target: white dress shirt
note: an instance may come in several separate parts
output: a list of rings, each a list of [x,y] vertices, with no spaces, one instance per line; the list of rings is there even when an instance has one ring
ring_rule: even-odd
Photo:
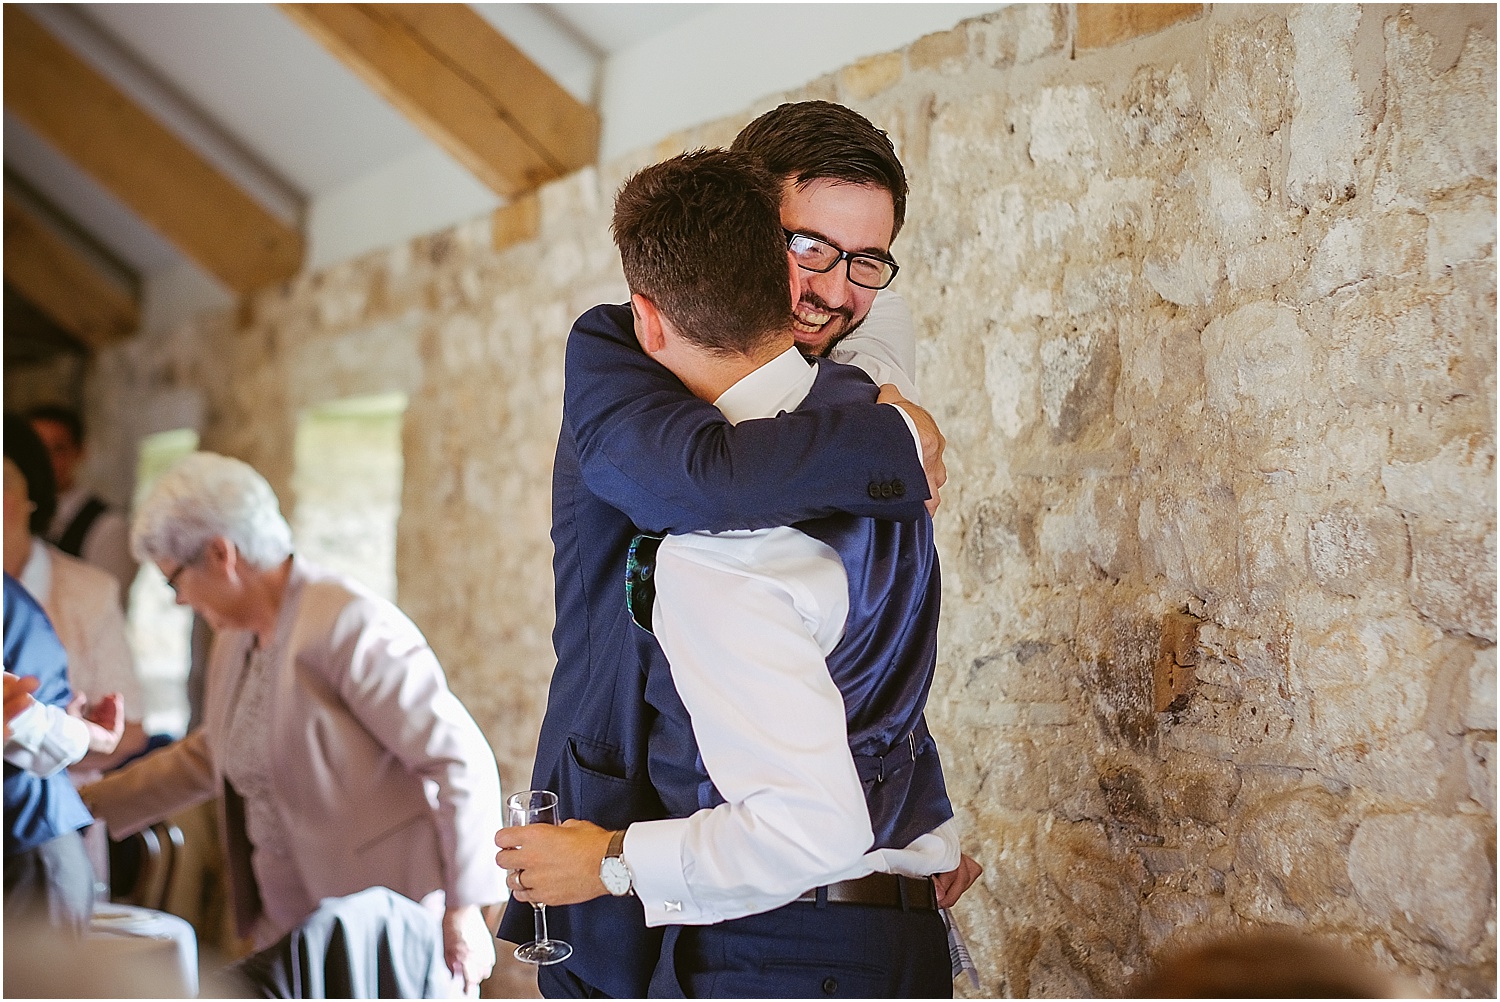
[[[918,404],[919,399],[914,379],[915,363],[914,323],[908,307],[898,294],[887,288],[876,295],[869,312],[861,325],[832,348],[828,355],[831,360],[856,366],[864,370],[877,385],[893,383],[906,399]]]
[[[670,664],[674,682],[688,712],[704,765],[726,803],[685,818],[638,822],[629,827],[623,850],[649,925],[713,923],[779,908],[810,888],[880,871],[920,876],[951,870],[960,862],[957,832],[951,821],[901,849],[871,850],[873,835],[864,794],[849,749],[843,697],[829,675],[826,658],[841,639],[848,611],[848,580],[837,551],[794,528],[681,534],[664,539],[657,556],[655,632]],[[812,387],[817,372],[792,348],[739,381],[715,402],[732,423],[796,408]]]

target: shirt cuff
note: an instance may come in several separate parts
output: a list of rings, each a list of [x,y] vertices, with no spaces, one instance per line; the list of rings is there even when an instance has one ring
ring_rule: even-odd
[[[35,703],[12,721],[12,737],[5,742],[4,760],[19,768],[45,778],[81,759],[88,752],[89,732],[85,722],[69,715],[62,708],[40,703]]]
[[[909,415],[905,409],[894,403],[888,403],[887,406],[892,406],[900,414],[912,437],[919,463],[923,456],[921,440],[913,418]]]
[[[647,927],[675,924],[706,924],[717,920],[712,916],[706,916],[693,898],[684,873],[682,845],[687,829],[687,819],[667,819],[631,823],[624,839],[623,856],[631,872],[633,887],[643,906]]]

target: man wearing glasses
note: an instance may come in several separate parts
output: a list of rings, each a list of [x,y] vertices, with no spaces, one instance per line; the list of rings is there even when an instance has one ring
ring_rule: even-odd
[[[610,830],[668,815],[652,778],[679,765],[662,752],[682,736],[646,702],[647,669],[665,663],[654,638],[630,623],[622,588],[627,549],[638,531],[660,534],[786,525],[838,512],[907,522],[923,517],[943,481],[941,437],[927,414],[891,389],[876,403],[863,402],[732,424],[640,349],[628,306],[602,306],[580,317],[569,336],[563,425],[554,469],[553,529],[557,614],[554,642],[557,658],[531,786],[557,792],[560,816],[585,819]],[[805,281],[795,309],[795,337],[803,351],[858,363],[876,380],[912,391],[913,348],[910,321],[899,302],[876,293],[897,271],[888,249],[904,215],[907,185],[887,136],[851,110],[822,101],[780,106],[747,127],[734,145],[759,157],[785,185],[781,221]],[[605,897],[549,913],[553,934],[575,946],[570,960],[538,972],[545,995],[643,997],[662,942],[633,897]],[[532,938],[530,908],[508,910],[500,935],[518,943]],[[967,887],[976,872],[968,862],[939,886],[946,905]],[[715,305],[730,317],[742,306],[731,298]]]

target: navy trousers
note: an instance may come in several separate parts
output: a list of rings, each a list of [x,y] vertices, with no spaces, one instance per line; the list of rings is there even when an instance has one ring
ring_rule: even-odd
[[[951,998],[952,976],[945,929],[937,912],[857,905],[796,902],[772,911],[709,926],[682,926],[669,929],[651,989],[652,997],[725,998]]]

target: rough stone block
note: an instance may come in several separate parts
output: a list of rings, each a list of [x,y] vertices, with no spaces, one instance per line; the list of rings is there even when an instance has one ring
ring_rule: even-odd
[[[912,43],[907,52],[907,62],[911,71],[933,70],[949,74],[961,72],[964,68],[968,54],[969,34],[963,25],[956,28],[927,35]]]
[[[1203,12],[1203,4],[1156,3],[1152,4],[1078,4],[1076,45],[1080,49],[1097,49],[1119,44],[1138,37],[1156,33],[1174,24],[1197,17]]]
[[[1154,704],[1156,712],[1164,712],[1179,700],[1185,699],[1192,690],[1199,658],[1197,642],[1201,619],[1182,613],[1170,613],[1162,618],[1161,642],[1154,673]]]
[[[1225,258],[1225,269],[1229,285],[1234,292],[1253,291],[1277,286],[1289,279],[1303,262],[1300,248],[1289,241],[1267,241],[1236,251]]]
[[[1457,437],[1447,442],[1432,457],[1413,462],[1392,462],[1381,470],[1381,484],[1392,505],[1409,514],[1428,516],[1448,522],[1493,523],[1495,516],[1495,444],[1487,435],[1474,434]]]
[[[976,58],[984,64],[1002,69],[1031,62],[1044,56],[1062,52],[1068,40],[1068,11],[1064,4],[1035,3],[1031,4],[1011,4],[1001,10],[967,23]]]
[[[1064,440],[1073,440],[1094,420],[1111,412],[1119,365],[1115,333],[1105,317],[1096,317],[1080,323],[1068,335],[1045,339],[1040,346],[1041,377],[1040,388],[1043,416],[1054,435]]]
[[[1495,754],[1496,742],[1493,731],[1483,734],[1478,732],[1465,737],[1465,769],[1470,798],[1493,818],[1496,810],[1497,775]]]
[[[1487,525],[1441,522],[1428,518],[1412,518],[1411,523],[1412,568],[1409,584],[1412,601],[1416,608],[1445,629],[1461,631],[1494,643],[1496,639],[1496,535],[1493,523]]]
[[[1298,322],[1296,310],[1267,302],[1245,306],[1211,322],[1201,336],[1209,406],[1224,414],[1242,412],[1263,414],[1295,407],[1303,401],[1309,374],[1315,371],[1310,341]]]
[[[1232,819],[1231,809],[1241,788],[1242,782],[1238,768],[1232,763],[1186,756],[1184,761],[1174,759],[1168,763],[1163,781],[1164,797],[1167,809],[1175,816],[1186,817],[1212,825],[1223,825]]]
[[[1369,143],[1371,131],[1356,78],[1353,59],[1354,41],[1362,13],[1355,5],[1308,5],[1295,8],[1286,19],[1295,44],[1293,78],[1298,96],[1290,131],[1286,189],[1292,203],[1311,210],[1351,200],[1357,193],[1357,161]]]
[[[1307,789],[1247,804],[1240,816],[1234,867],[1238,880],[1232,893],[1236,910],[1247,918],[1258,921],[1299,924],[1310,919],[1336,916],[1346,910],[1345,901],[1353,891],[1346,860],[1348,841],[1354,826],[1344,799],[1320,789]]]
[[[1196,240],[1189,239],[1174,256],[1152,255],[1147,257],[1143,266],[1143,275],[1152,289],[1166,301],[1183,306],[1207,306],[1214,298],[1215,292],[1223,278],[1223,267],[1220,258],[1212,249]]]
[[[1076,169],[1094,167],[1098,142],[1092,130],[1091,119],[1098,109],[1098,100],[1092,88],[1081,86],[1044,88],[1038,95],[1030,114],[1030,141],[1028,150],[1033,162],[1068,165]]]
[[[868,100],[895,85],[905,74],[902,53],[896,52],[867,57],[840,71],[838,77],[840,87],[850,97],[858,101]]]
[[[1166,72],[1156,67],[1142,67],[1137,71],[1126,94],[1125,130],[1130,144],[1135,147],[1148,146],[1166,150],[1194,129],[1201,126],[1201,113],[1183,67],[1179,62]]]
[[[1237,516],[1223,507],[1223,495],[1229,492],[1207,486],[1202,493],[1183,496],[1167,494],[1141,501],[1138,528],[1142,552],[1150,566],[1165,577],[1172,587],[1200,597],[1220,596],[1233,592],[1237,575],[1236,539],[1239,531]],[[1155,660],[1154,644],[1150,660]]]
[[[1036,335],[1034,330],[1029,328],[1011,329],[1001,328],[983,338],[984,366],[984,386],[990,405],[990,411],[996,430],[1013,439],[1034,419],[1039,384]]]
[[[1463,186],[1471,181],[1489,182],[1492,192],[1496,171],[1496,133],[1494,125],[1494,96],[1496,87],[1494,41],[1475,31],[1468,31],[1459,61],[1452,67],[1435,73],[1432,64],[1437,39],[1420,29],[1409,14],[1402,14],[1386,20],[1387,100],[1394,112],[1393,142],[1387,147],[1377,180],[1377,201],[1382,204],[1419,204],[1434,195]]]
[[[1426,245],[1428,274],[1434,280],[1451,272],[1457,266],[1470,261],[1493,261],[1496,241],[1496,216],[1494,198],[1479,197],[1458,209],[1435,207],[1427,213],[1428,224]]]
[[[1387,508],[1361,512],[1344,502],[1331,508],[1312,520],[1307,529],[1307,558],[1313,577],[1325,588],[1337,594],[1355,596],[1369,582],[1381,582],[1402,576],[1405,569],[1407,541],[1405,526],[1397,515]]]
[[[1493,918],[1492,896],[1474,893],[1474,887],[1493,888],[1494,870],[1485,846],[1493,834],[1493,821],[1458,817],[1444,817],[1415,813],[1371,816],[1360,823],[1350,846],[1348,872],[1361,901],[1391,926],[1434,941],[1447,950],[1466,951],[1484,935],[1486,922]]]
[[[1497,721],[1496,688],[1497,665],[1496,648],[1492,646],[1476,650],[1468,676],[1468,696],[1461,719],[1463,727],[1473,730],[1495,730]]]

